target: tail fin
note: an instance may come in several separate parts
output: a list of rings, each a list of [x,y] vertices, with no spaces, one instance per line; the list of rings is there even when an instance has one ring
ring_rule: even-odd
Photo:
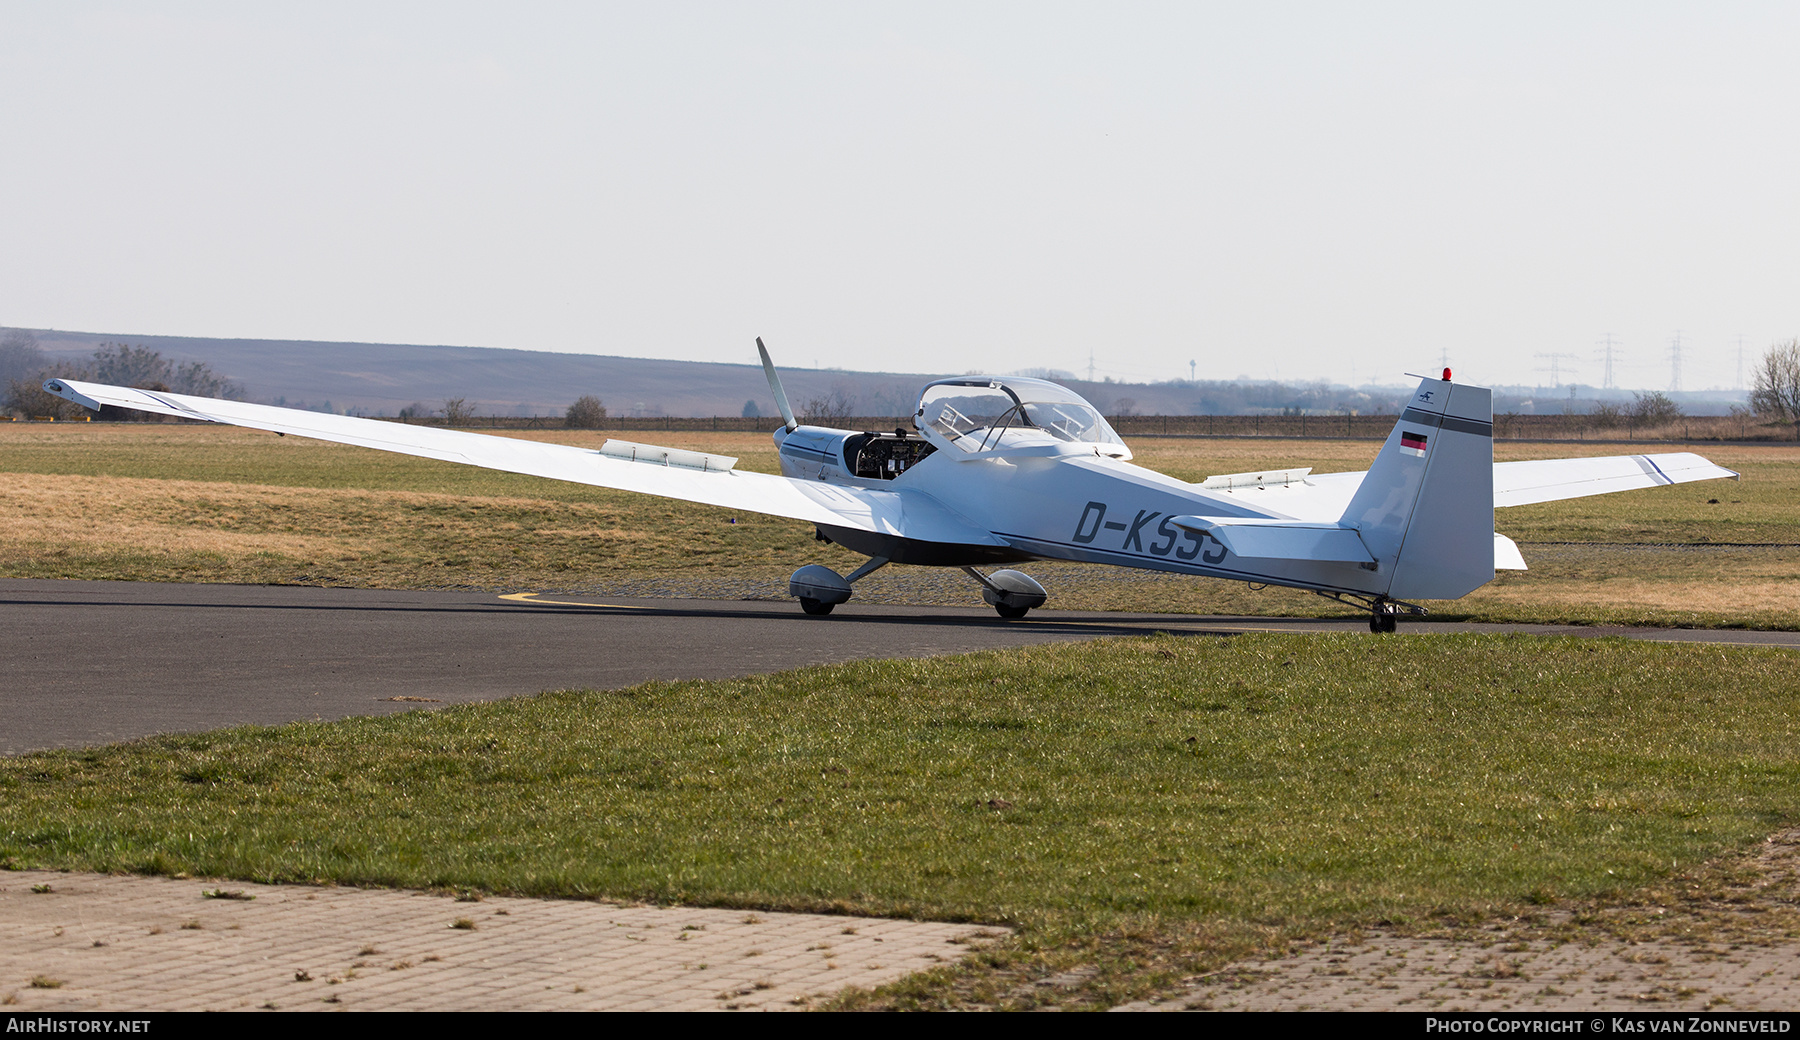
[[[1379,571],[1389,575],[1387,595],[1397,599],[1455,599],[1493,579],[1495,559],[1493,516],[1492,405],[1490,389],[1426,378],[1399,419],[1340,522],[1358,530]]]

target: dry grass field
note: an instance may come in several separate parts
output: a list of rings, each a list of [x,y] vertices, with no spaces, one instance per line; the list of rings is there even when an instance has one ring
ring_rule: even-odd
[[[0,573],[7,576],[517,590],[706,589],[766,594],[802,563],[817,562],[848,570],[861,558],[815,541],[806,524],[234,428],[159,424],[19,424],[0,424]],[[1800,445],[1707,446],[1708,458],[1745,474],[1741,482],[1711,482],[1503,510],[1499,529],[1522,543],[1531,572],[1507,574],[1460,602],[1431,605],[1434,613],[1487,619],[1789,628],[1800,624]],[[1279,614],[1340,613],[1346,609],[1301,592],[1045,563],[1028,567],[1051,587],[1053,607]],[[1321,472],[1365,469],[1379,445],[1373,442],[1138,437],[1131,442],[1140,464],[1192,481],[1218,472],[1309,465]],[[659,433],[659,443],[738,456],[743,469],[775,472],[774,446],[761,433]],[[1500,460],[1670,450],[1656,446],[1502,442],[1496,447]],[[604,430],[512,433],[598,447]],[[949,582],[932,595],[945,602],[977,602],[973,588]]]

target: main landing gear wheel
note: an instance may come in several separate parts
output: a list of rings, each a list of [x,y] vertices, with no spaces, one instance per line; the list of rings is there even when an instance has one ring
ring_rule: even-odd
[[[823,616],[831,613],[835,605],[848,601],[852,595],[852,583],[884,566],[890,561],[885,557],[873,557],[849,576],[842,576],[822,565],[808,565],[794,572],[789,581],[789,593],[798,600],[805,614],[813,616]]]
[[[1037,581],[1019,571],[1007,569],[984,574],[971,565],[962,568],[982,586],[984,601],[995,608],[1000,617],[1006,619],[1022,619],[1030,610],[1043,604],[1048,595]]]
[[[1377,634],[1392,633],[1397,630],[1397,614],[1378,610],[1370,615],[1369,625],[1370,631]]]

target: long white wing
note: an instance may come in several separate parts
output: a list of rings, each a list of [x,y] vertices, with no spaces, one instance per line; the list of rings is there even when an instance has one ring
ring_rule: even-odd
[[[1510,462],[1494,464],[1494,506],[1513,506],[1696,481],[1739,476],[1736,472],[1717,466],[1693,452],[1664,454]]]
[[[672,453],[696,460],[692,466],[645,460],[642,450],[637,460],[582,448],[511,438],[61,379],[47,381],[46,391],[97,410],[101,404],[283,433],[505,471],[646,494],[848,528],[936,541],[1000,545],[988,532],[975,530],[927,497],[802,481],[780,476],[701,467],[697,453]]]

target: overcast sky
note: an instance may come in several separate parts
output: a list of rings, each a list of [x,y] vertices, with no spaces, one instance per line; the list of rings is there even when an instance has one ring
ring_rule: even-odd
[[[0,2],[0,324],[120,333],[441,343],[750,363],[760,334],[782,364],[928,372],[1056,367],[1133,379],[1238,376],[1395,382],[1448,356],[1463,380],[1549,383],[1552,354],[1564,381],[1601,382],[1600,342],[1613,336],[1618,385],[1668,389],[1675,335],[1682,336],[1684,389],[1737,385],[1740,336],[1747,362],[1800,329],[1800,3],[946,3],[208,4]]]

